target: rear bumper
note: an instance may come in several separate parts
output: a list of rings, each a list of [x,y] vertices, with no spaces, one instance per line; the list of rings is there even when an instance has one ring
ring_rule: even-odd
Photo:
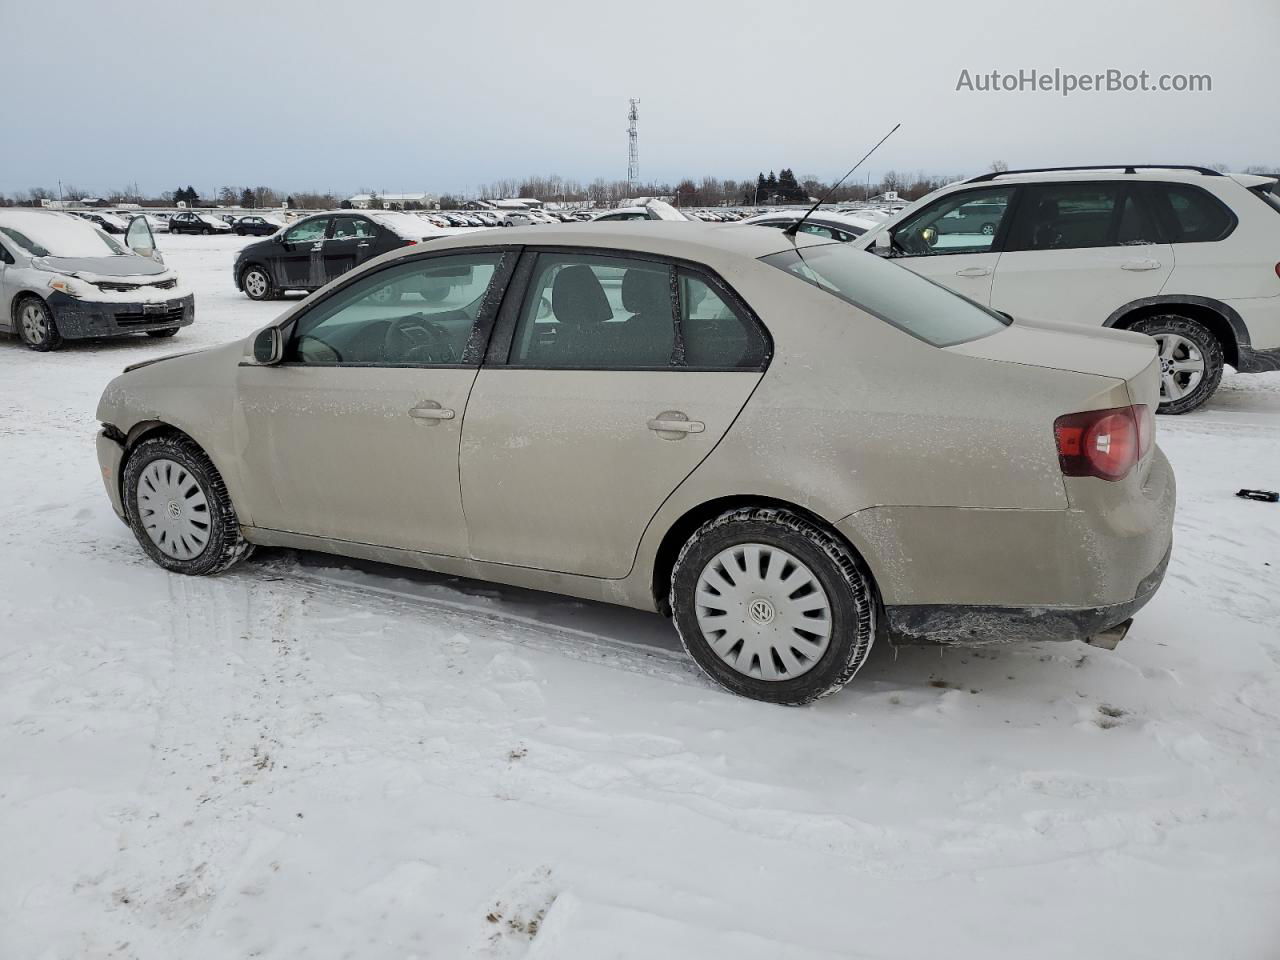
[[[1128,619],[1148,601],[1161,582],[1171,549],[1176,490],[1172,468],[1157,446],[1129,479],[1113,484],[1094,478],[1065,478],[1070,509],[1048,510],[891,506],[869,508],[845,518],[836,525],[865,559],[875,577],[891,632],[902,638],[974,643],[1018,639],[1075,639],[1088,637]]]
[[[1047,607],[915,605],[885,607],[889,637],[897,643],[931,643],[976,645],[989,643],[1085,640],[1129,620],[1151,600],[1163,580],[1169,560],[1167,552],[1156,568],[1143,578],[1134,598],[1126,602],[1096,607]]]
[[[194,320],[194,294],[156,302],[96,302],[80,299],[55,291],[48,298],[48,304],[52,312],[60,334],[67,339],[114,336],[190,325]]]

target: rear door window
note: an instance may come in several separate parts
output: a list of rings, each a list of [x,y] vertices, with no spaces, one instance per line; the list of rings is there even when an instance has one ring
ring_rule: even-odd
[[[1124,188],[1121,184],[1106,182],[1076,182],[1033,186],[1026,188],[1005,249],[1012,251],[1092,248],[1116,245],[1115,223],[1120,215]]]

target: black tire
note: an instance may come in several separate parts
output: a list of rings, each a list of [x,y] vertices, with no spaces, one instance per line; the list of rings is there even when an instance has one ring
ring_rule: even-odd
[[[154,338],[170,338],[177,334],[179,329],[178,327],[171,327],[162,329],[146,331],[148,336]]]
[[[202,449],[192,439],[179,435],[166,435],[143,440],[129,452],[124,468],[122,495],[127,521],[140,545],[150,558],[166,570],[189,575],[204,575],[220,573],[251,554],[253,547],[242,537],[237,517],[221,476]],[[144,471],[155,460],[170,460],[184,468],[199,487],[207,502],[208,539],[200,553],[188,559],[179,559],[164,553],[147,532],[140,514],[137,491]]]
[[[732,692],[758,700],[787,705],[803,705],[836,692],[849,682],[867,660],[876,634],[876,594],[872,577],[861,562],[832,534],[811,521],[787,510],[772,507],[739,509],[723,514],[700,527],[681,549],[673,569],[669,599],[676,629],[687,652],[711,679]],[[832,624],[830,643],[815,664],[793,679],[766,680],[748,676],[727,663],[713,650],[698,622],[694,599],[701,571],[720,553],[736,544],[762,543],[786,551],[809,567],[830,601]]]
[[[46,352],[59,349],[64,341],[58,329],[51,310],[45,302],[38,297],[29,295],[17,300],[14,306],[14,319],[17,332],[23,343],[36,352]],[[41,315],[40,326],[36,329],[30,329],[23,316],[28,311],[33,311]]]
[[[249,298],[256,301],[263,301],[275,298],[279,292],[275,290],[269,273],[265,268],[258,265],[252,264],[244,269],[241,275],[241,287]],[[249,277],[251,273],[261,275],[262,285],[256,288],[262,292],[255,295],[250,288]]]
[[[1199,321],[1180,314],[1164,314],[1141,319],[1132,324],[1128,329],[1155,337],[1165,334],[1179,336],[1193,343],[1199,350],[1204,362],[1204,373],[1198,385],[1185,395],[1175,400],[1163,400],[1156,409],[1159,414],[1177,415],[1189,412],[1201,406],[1216,392],[1221,381],[1224,365],[1224,356],[1222,346],[1215,335]]]

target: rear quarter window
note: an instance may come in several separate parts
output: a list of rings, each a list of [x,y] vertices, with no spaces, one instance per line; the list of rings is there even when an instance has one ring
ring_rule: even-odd
[[[1177,243],[1212,242],[1224,239],[1234,230],[1237,222],[1235,215],[1223,202],[1203,189],[1187,184],[1156,184],[1154,188],[1158,207],[1162,212],[1170,242]]]

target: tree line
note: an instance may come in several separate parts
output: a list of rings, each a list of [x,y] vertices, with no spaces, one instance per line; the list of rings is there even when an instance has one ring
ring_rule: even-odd
[[[630,198],[644,196],[672,197],[681,206],[759,206],[802,203],[827,195],[832,183],[812,174],[796,175],[790,167],[740,180],[713,176],[665,181],[648,180],[632,186],[627,180],[599,178],[586,182],[553,174],[496,180],[479,186],[472,198],[487,199],[531,197],[550,202],[583,203],[605,206]],[[222,186],[211,194],[202,194],[190,185],[153,196],[146,196],[135,185],[98,194],[68,183],[60,193],[65,200],[96,196],[110,204],[137,203],[146,206],[171,206],[182,200],[190,206],[238,206],[257,209],[278,207],[282,201],[297,209],[336,209],[346,201],[330,192],[284,191],[265,186]],[[876,179],[855,176],[831,193],[830,202],[848,202],[868,199],[889,192],[911,201],[963,176],[889,170]],[[58,200],[60,192],[44,187],[35,187],[9,195],[0,192],[0,206],[40,206],[43,199]],[[458,208],[471,198],[445,192],[438,200],[443,209]],[[1274,175],[1280,166],[1248,166],[1239,172]],[[995,161],[987,169],[999,171],[1008,168],[1004,161]],[[1228,170],[1224,164],[1207,164],[1214,169]],[[377,197],[376,191],[360,191]]]

